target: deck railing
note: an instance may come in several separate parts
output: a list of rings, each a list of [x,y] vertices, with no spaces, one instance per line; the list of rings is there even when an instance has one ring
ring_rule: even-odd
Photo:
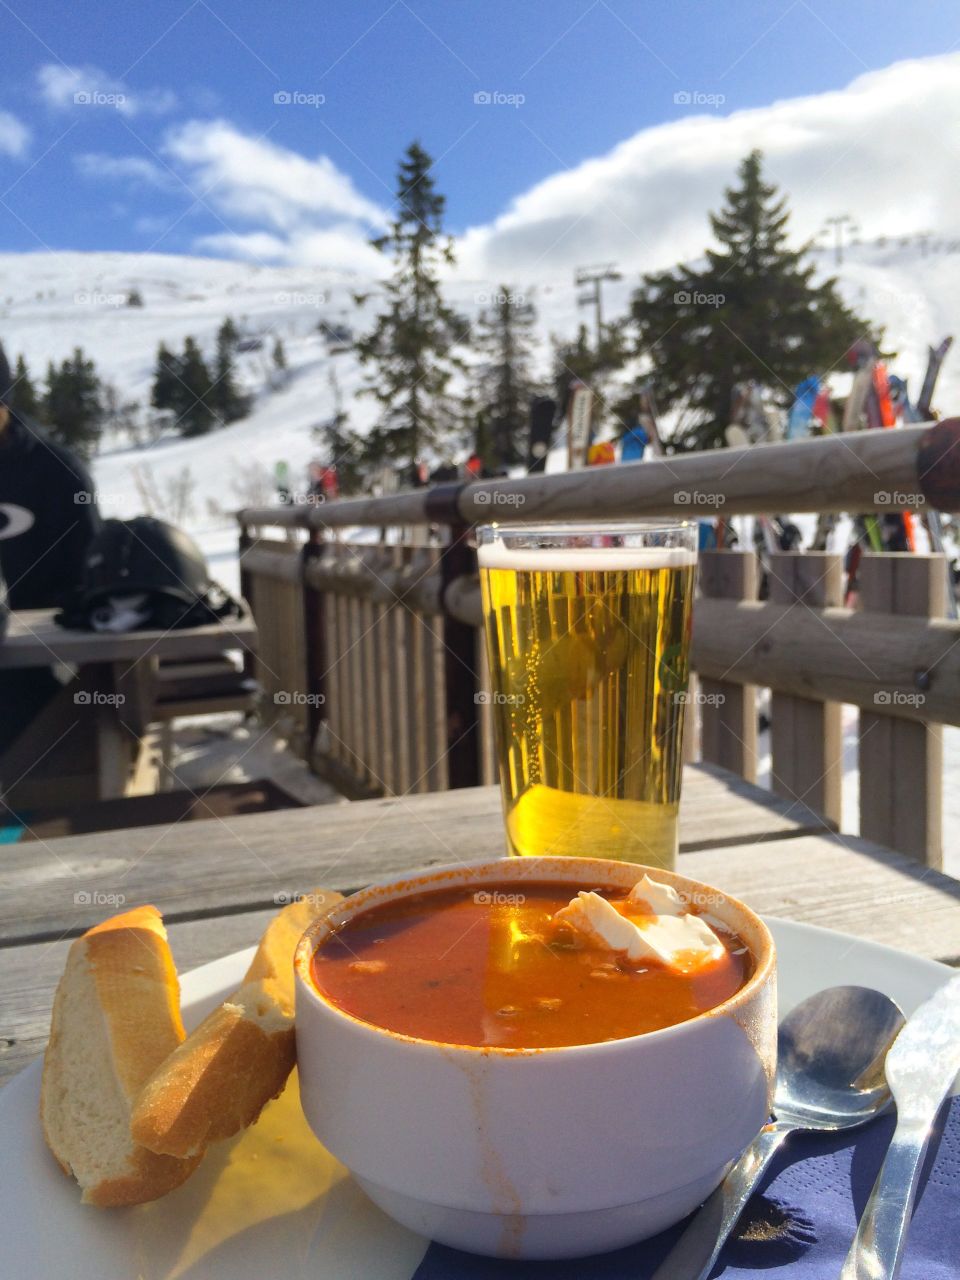
[[[282,719],[295,747],[317,771],[354,796],[439,790],[496,780],[472,525],[493,518],[534,521],[714,513],[730,516],[772,512],[955,510],[960,506],[960,419],[938,424],[679,457],[564,474],[441,486],[392,496],[241,511],[241,580],[261,632],[256,668],[269,714]],[[828,553],[779,553],[768,559],[769,598],[758,600],[758,560],[751,551],[702,552],[693,636],[693,680],[688,704],[687,753],[756,780],[758,691],[770,689],[771,775],[774,790],[820,813],[826,825],[840,826],[843,762],[842,703],[859,709],[860,833],[934,866],[941,863],[942,728],[960,722],[960,623],[946,620],[947,570],[943,554],[865,554],[860,564],[860,609],[842,608],[842,557]]]

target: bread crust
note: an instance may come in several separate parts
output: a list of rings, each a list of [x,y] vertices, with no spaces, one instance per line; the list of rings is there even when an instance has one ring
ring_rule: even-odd
[[[231,1000],[216,1008],[179,1048],[165,1060],[139,1093],[130,1121],[133,1139],[152,1151],[184,1158],[201,1154],[210,1142],[230,1137],[255,1122],[265,1104],[281,1092],[295,1062],[295,1038],[293,1020],[284,1013],[266,982],[247,984]],[[272,1017],[264,1024],[255,1019],[256,1002],[265,1002]]]
[[[72,944],[54,1002],[50,1038],[44,1059],[40,1105],[44,1139],[63,1171],[80,1181],[85,1202],[104,1206],[129,1205],[155,1199],[182,1183],[195,1168],[197,1160],[172,1159],[137,1145],[130,1137],[128,1127],[130,1102],[150,1074],[185,1038],[179,1008],[179,984],[160,914],[152,905],[128,911],[94,927]],[[91,1054],[113,1078],[102,1081],[109,1132],[116,1148],[106,1158],[92,1155],[82,1124],[76,1123],[89,1099],[78,1094],[77,1059]],[[88,1020],[72,1018],[71,1000],[83,999]],[[95,1178],[90,1170],[104,1163],[114,1171]]]
[[[283,908],[266,929],[240,989],[229,1000],[213,1011],[159,1067],[144,1084],[132,1107],[131,1132],[135,1141],[157,1153],[180,1158],[199,1157],[210,1142],[230,1138],[254,1122],[267,1102],[280,1094],[296,1061],[294,1021],[294,949],[307,926],[342,899],[342,895],[318,889]]]

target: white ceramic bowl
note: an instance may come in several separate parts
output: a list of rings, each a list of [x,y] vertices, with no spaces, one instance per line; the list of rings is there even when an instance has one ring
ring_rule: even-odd
[[[370,1197],[392,1217],[422,1235],[473,1252],[513,1258],[563,1258],[605,1251],[647,1238],[683,1218],[702,1202],[768,1119],[776,1056],[776,989],[774,943],[765,925],[743,904],[684,876],[623,862],[546,857],[502,859],[471,867],[445,868],[364,890],[341,903],[305,933],[296,953],[299,1088],[305,1115],[320,1141],[347,1166]],[[648,870],[737,932],[756,957],[754,974],[732,998],[704,1015],[658,1031],[610,1042],[530,1050],[456,1046],[409,1037],[361,1021],[325,1000],[310,979],[310,961],[316,947],[334,928],[372,906],[438,888],[544,881],[570,883],[572,888],[629,888]]]

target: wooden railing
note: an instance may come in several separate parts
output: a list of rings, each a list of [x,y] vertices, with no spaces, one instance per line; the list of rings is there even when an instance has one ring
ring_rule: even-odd
[[[351,795],[400,794],[493,782],[495,767],[472,523],[497,518],[533,521],[689,514],[704,494],[725,516],[780,511],[956,510],[960,501],[960,422],[689,456],[575,473],[447,486],[386,497],[240,512],[242,588],[261,630],[256,666],[268,714],[284,720],[293,743],[314,768]],[[695,607],[687,739],[707,759],[753,781],[757,773],[758,690],[771,689],[771,777],[774,790],[821,813],[826,825],[840,826],[843,759],[841,703],[859,708],[860,833],[936,866],[941,862],[942,724],[960,724],[960,624],[944,619],[947,573],[943,555],[865,555],[860,565],[861,609],[841,607],[841,557],[826,553],[781,553],[768,560],[769,597],[758,601],[758,559],[748,551],[702,552],[699,597]],[[379,529],[380,542],[360,539]]]

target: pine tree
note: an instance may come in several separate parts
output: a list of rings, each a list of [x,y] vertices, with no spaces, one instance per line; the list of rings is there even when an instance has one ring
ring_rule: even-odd
[[[16,414],[30,418],[39,418],[42,414],[42,407],[34,385],[30,376],[24,356],[20,354],[17,359],[15,368],[14,381],[7,403]]]
[[[93,360],[85,357],[81,348],[76,348],[72,357],[64,360],[59,368],[49,365],[42,415],[52,437],[59,442],[67,445],[86,457],[92,456],[101,431],[103,418],[102,389]]]
[[[180,362],[179,383],[178,423],[182,435],[189,437],[205,434],[214,426],[214,412],[211,406],[212,381],[207,365],[193,337],[187,337]]]
[[[554,395],[561,410],[565,411],[572,382],[579,380],[593,391],[592,411],[592,429],[595,435],[607,419],[618,416],[617,409],[610,401],[611,393],[610,383],[612,375],[622,369],[629,357],[624,320],[605,323],[598,347],[591,344],[587,326],[580,324],[576,339],[567,342],[553,337],[553,367]]]
[[[369,434],[366,458],[372,464],[387,459],[407,459],[413,464],[423,451],[443,446],[456,412],[448,388],[454,372],[464,367],[452,350],[466,334],[466,322],[443,302],[439,278],[440,266],[454,262],[452,243],[441,234],[446,199],[437,192],[430,172],[432,160],[416,141],[407,150],[397,173],[397,213],[386,234],[372,241],[373,246],[392,258],[392,275],[386,285],[387,309],[379,315],[373,331],[357,343],[358,360],[370,369],[367,385],[361,393],[374,397],[383,408],[379,420]]]
[[[161,342],[159,346],[151,394],[151,405],[158,410],[168,410],[177,413],[182,399],[181,360]]]
[[[365,453],[366,439],[349,427],[349,415],[344,407],[342,392],[335,371],[331,369],[328,376],[334,411],[330,417],[313,428],[314,439],[321,445],[324,451],[323,464],[336,468],[340,496],[350,496],[363,491],[364,471],[363,460]]]
[[[709,217],[718,248],[708,248],[703,266],[681,264],[669,271],[645,276],[632,301],[632,315],[639,333],[639,348],[649,363],[660,407],[680,409],[680,426],[673,442],[677,448],[703,448],[721,446],[730,417],[734,386],[752,380],[764,386],[778,403],[788,404],[795,384],[812,373],[825,374],[839,363],[857,338],[866,336],[878,342],[880,333],[844,305],[831,278],[816,284],[808,245],[793,250],[788,244],[788,205],[775,186],[762,180],[762,154],[755,150],[742,161],[738,171],[739,186],[726,189],[724,209]]]
[[[283,340],[278,336],[275,341],[272,353],[272,359],[274,367],[277,371],[283,373],[288,367]]]
[[[218,342],[228,346],[231,351],[235,351],[239,338],[239,333],[235,324],[231,317],[226,317],[222,323],[218,332]]]
[[[210,410],[221,426],[247,416],[250,409],[250,398],[241,391],[236,382],[233,355],[237,339],[237,331],[231,319],[227,318],[220,327],[217,334],[217,346],[212,385],[207,400]]]
[[[130,308],[142,308],[144,305],[143,297],[139,289],[135,288],[128,293],[126,301],[126,306]]]
[[[528,426],[530,401],[539,391],[531,373],[532,333],[537,313],[533,304],[507,286],[501,285],[490,306],[481,312],[473,334],[475,347],[487,360],[476,368],[474,399],[479,416],[477,450],[488,469],[495,472],[519,462],[525,455],[525,439]]]

